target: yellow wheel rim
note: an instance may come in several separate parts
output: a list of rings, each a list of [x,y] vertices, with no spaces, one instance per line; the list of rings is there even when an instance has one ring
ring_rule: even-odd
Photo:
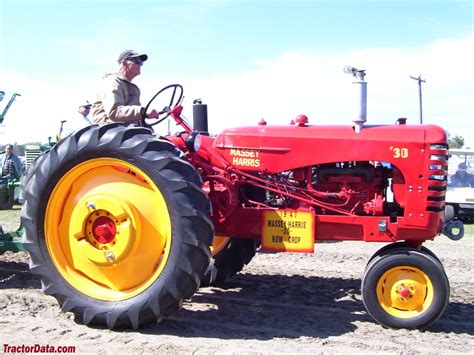
[[[219,252],[225,248],[230,241],[231,238],[230,237],[222,236],[217,236],[217,234],[214,238],[213,243],[210,248],[212,257],[216,256]]]
[[[104,300],[122,300],[138,295],[146,289],[159,277],[168,259],[171,245],[171,221],[166,203],[160,191],[148,176],[138,168],[121,160],[109,158],[98,158],[81,163],[69,170],[60,180],[55,187],[48,202],[45,217],[45,237],[48,250],[55,266],[68,283],[81,292],[93,298]]]
[[[433,286],[429,278],[424,272],[417,268],[409,266],[402,266],[393,268],[385,272],[377,284],[377,297],[380,304],[384,310],[393,316],[400,318],[412,318],[426,311],[431,305],[433,301]]]

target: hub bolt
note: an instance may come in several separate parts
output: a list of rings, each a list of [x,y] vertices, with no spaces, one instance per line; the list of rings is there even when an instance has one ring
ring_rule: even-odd
[[[112,251],[108,251],[105,256],[106,256],[107,260],[110,262],[114,262],[115,260],[115,256],[113,252]]]

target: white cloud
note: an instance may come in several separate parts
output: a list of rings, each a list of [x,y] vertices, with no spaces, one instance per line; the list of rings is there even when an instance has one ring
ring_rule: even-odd
[[[154,74],[148,66],[137,82],[142,89],[143,104],[163,85],[176,82],[182,83],[185,89],[185,115],[191,119],[193,98],[202,98],[209,108],[209,125],[212,132],[217,133],[224,128],[255,124],[263,117],[270,124],[287,124],[299,114],[305,113],[313,124],[350,124],[354,115],[353,105],[356,101],[351,77],[343,73],[342,68],[346,65],[352,65],[367,70],[368,92],[368,124],[392,124],[399,117],[407,117],[409,125],[419,123],[418,102],[418,89],[416,81],[410,79],[410,75],[420,76],[427,81],[423,86],[423,101],[424,123],[437,124],[448,130],[452,134],[462,135],[469,146],[474,147],[474,129],[472,124],[474,117],[474,83],[471,66],[474,61],[474,37],[444,40],[422,47],[396,49],[392,48],[365,49],[352,52],[315,53],[310,51],[285,53],[273,60],[255,61],[253,70],[222,74],[207,78],[164,76],[162,72]],[[4,123],[8,125],[5,134],[0,136],[0,142],[12,141],[46,140],[48,135],[55,135],[59,127],[59,121],[76,113],[77,100],[91,99],[90,77],[67,87],[61,87],[0,71],[1,83],[10,83],[9,88],[1,86],[7,93],[2,104],[9,98],[10,90],[19,90],[23,95],[13,105]],[[165,133],[167,124],[163,124],[159,132]],[[157,77],[160,85],[156,86]]]

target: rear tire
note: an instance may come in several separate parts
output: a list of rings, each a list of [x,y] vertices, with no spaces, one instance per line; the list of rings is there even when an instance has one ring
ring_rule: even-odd
[[[211,253],[212,257],[210,263],[202,280],[202,286],[207,286],[219,284],[241,271],[245,265],[249,263],[256,254],[257,242],[255,239],[243,238],[226,238],[226,240],[221,242],[225,245],[220,245],[220,249],[215,249],[216,245],[214,244],[211,248]]]
[[[48,150],[37,156],[31,163],[26,170],[22,176],[20,180],[20,192],[19,197],[18,199],[20,204],[24,204],[24,197],[23,192],[25,189],[29,181],[33,175],[38,164],[44,159],[45,155],[47,155],[49,151],[49,148]]]
[[[370,263],[365,272],[362,282],[362,293],[363,301],[368,313],[379,323],[386,327],[392,328],[423,329],[427,328],[441,316],[448,304],[450,291],[448,279],[440,263],[428,255],[415,249],[406,248],[390,250],[376,258]]]
[[[30,255],[30,270],[39,276],[44,292],[56,298],[64,311],[72,311],[79,323],[104,325],[111,329],[118,326],[137,327],[158,321],[171,315],[181,307],[183,300],[192,296],[198,287],[209,262],[213,228],[210,218],[210,204],[207,196],[199,186],[201,179],[193,167],[180,158],[181,152],[170,142],[153,137],[147,128],[128,128],[118,123],[102,126],[90,126],[60,141],[38,163],[23,192],[25,200],[22,213],[22,221],[25,228],[23,243]]]

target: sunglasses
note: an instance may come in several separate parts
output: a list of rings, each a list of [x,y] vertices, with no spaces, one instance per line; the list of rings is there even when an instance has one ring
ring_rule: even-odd
[[[139,58],[130,58],[132,59],[127,59],[130,61],[140,66],[143,65],[144,61],[143,61]]]

